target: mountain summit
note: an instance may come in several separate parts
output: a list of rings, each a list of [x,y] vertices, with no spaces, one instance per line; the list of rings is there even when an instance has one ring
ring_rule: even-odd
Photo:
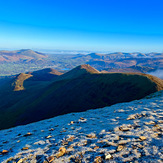
[[[75,68],[66,73],[59,77],[61,78],[58,78],[63,80],[64,79],[69,79],[76,78],[82,75],[91,74],[96,74],[101,73],[99,71],[92,67],[88,64],[84,64],[79,66],[78,66]]]

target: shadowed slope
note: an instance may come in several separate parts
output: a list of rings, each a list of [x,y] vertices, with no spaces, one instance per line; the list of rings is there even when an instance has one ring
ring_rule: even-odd
[[[111,105],[117,103],[130,101],[142,98],[152,93],[163,89],[163,80],[162,80],[150,75],[129,73],[131,74],[123,73],[100,73],[90,66],[88,65],[82,65],[61,76],[58,77],[59,79],[43,89],[39,90],[32,97],[28,96],[21,100],[11,107],[7,108],[3,113],[3,116],[0,116],[0,128],[7,128],[40,120],[53,117],[55,116],[72,112],[77,112],[84,111],[90,109],[94,109]]]
[[[32,72],[31,75],[33,75],[32,79],[31,77],[30,80],[43,81],[49,81],[58,76],[62,75],[63,73],[60,72],[54,69],[50,68],[45,68],[47,69],[44,69]]]
[[[46,87],[54,81],[52,80],[62,73],[59,72],[53,69],[48,68],[42,70],[31,72],[33,73],[26,73],[28,74],[23,73],[19,74],[20,75],[6,77],[6,79],[3,79],[3,80],[0,86],[0,112],[1,114],[3,109],[7,111],[7,108],[11,107],[18,102],[23,101],[27,102],[26,101],[26,98],[36,97],[36,94],[38,94]]]
[[[57,71],[57,70],[51,68],[47,68],[45,69],[44,69],[32,72],[25,73],[21,73],[15,76],[9,76],[3,79],[2,77],[1,81],[2,80],[0,87],[1,92],[8,92],[8,93],[12,91],[21,91],[26,89],[27,87],[28,89],[28,83],[38,84],[38,82],[44,83],[42,82],[47,81],[49,82],[56,77],[63,74],[63,73]],[[24,85],[25,83],[25,87]]]
[[[33,84],[39,84],[33,81],[37,81],[39,82],[46,81],[50,81],[56,77],[60,75],[61,75],[63,74],[54,69],[50,68],[45,68],[47,69],[44,69],[28,73],[27,74],[23,73],[20,74],[16,76],[13,83],[12,82],[12,86],[14,86],[14,91],[18,91],[25,90],[23,89],[28,88],[28,83],[31,83],[31,80]],[[24,87],[24,82],[26,86],[25,88]]]

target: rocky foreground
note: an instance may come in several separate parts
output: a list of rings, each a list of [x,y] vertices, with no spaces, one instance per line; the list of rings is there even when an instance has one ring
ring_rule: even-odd
[[[162,140],[163,132],[163,91],[160,91],[144,99],[133,101],[133,102],[117,104],[109,107],[78,113],[73,113],[34,123],[23,126],[19,126],[14,128],[0,131],[0,162],[24,163],[49,163],[74,162],[78,163],[91,162],[97,163],[108,162],[152,162],[154,163],[163,161],[163,138]]]

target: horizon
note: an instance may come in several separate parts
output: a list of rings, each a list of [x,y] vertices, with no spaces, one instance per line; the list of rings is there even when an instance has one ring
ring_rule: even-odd
[[[163,50],[162,52],[154,51],[143,52],[141,51],[99,51],[95,50],[97,51],[89,50],[70,50],[54,49],[36,49],[38,48],[34,49],[27,49],[21,48],[23,49],[11,48],[0,48],[0,51],[15,51],[26,50],[30,50],[44,53],[51,54],[59,53],[62,54],[60,53],[67,54],[80,54],[78,53],[85,54],[95,53],[104,54],[120,53],[142,53],[146,54],[155,53],[163,53]]]
[[[143,2],[139,0],[133,1],[126,0],[125,2],[120,0],[111,1],[105,0],[100,1],[94,0],[96,1],[89,0],[77,1],[73,0],[69,2],[65,0],[56,1],[48,0],[46,2],[42,0],[38,1],[31,1],[9,0],[7,1],[1,1],[0,5],[3,6],[0,11],[1,16],[0,21],[0,49],[25,49],[40,50],[38,49],[53,51],[61,50],[62,51],[87,51],[100,52],[98,51],[107,52],[140,52],[144,53],[155,52],[163,52],[163,30],[162,32],[163,24],[162,20],[163,12],[161,7],[163,4],[162,0],[153,0],[149,1],[145,0]]]

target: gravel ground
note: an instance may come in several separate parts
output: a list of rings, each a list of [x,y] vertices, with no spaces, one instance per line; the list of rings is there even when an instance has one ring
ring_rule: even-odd
[[[159,162],[163,162],[163,138],[162,140],[163,132],[163,91],[160,91],[147,98],[126,103],[122,103],[107,107],[79,113],[72,113],[30,124],[0,131],[0,162],[24,163],[63,163],[71,162],[82,163],[88,163],[92,162],[96,163],[109,162],[113,163],[126,162],[149,162],[154,163]]]

